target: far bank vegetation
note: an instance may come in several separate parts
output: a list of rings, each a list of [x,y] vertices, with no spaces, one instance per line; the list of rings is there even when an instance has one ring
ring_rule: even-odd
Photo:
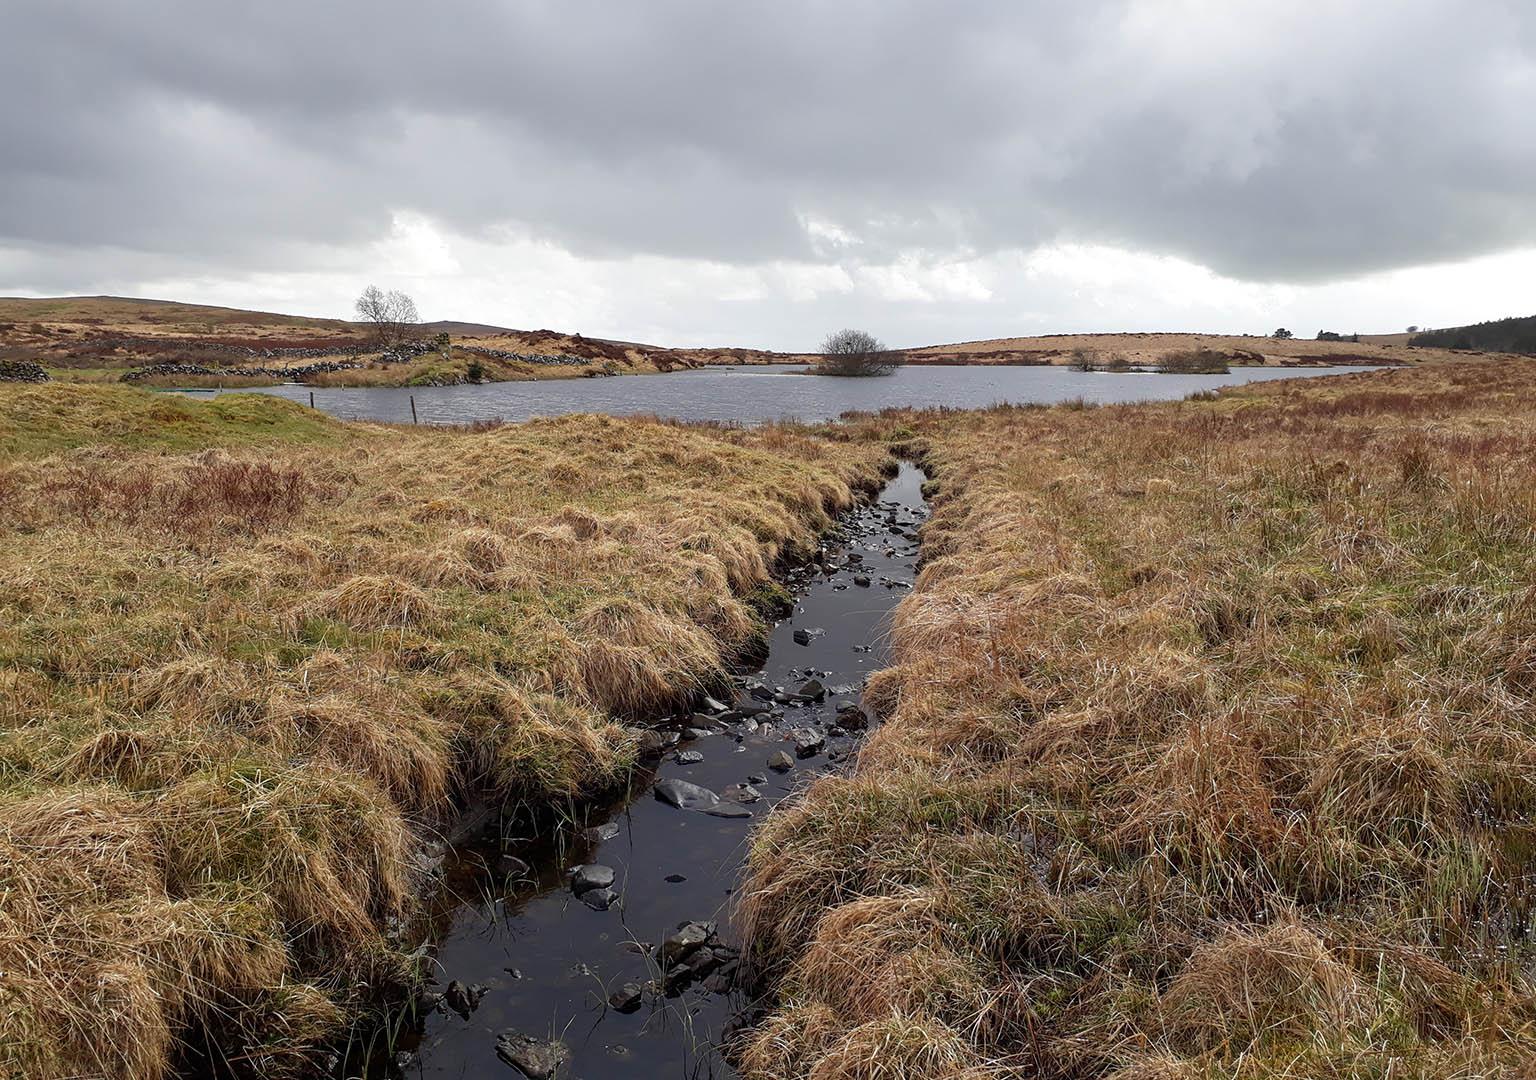
[[[1233,358],[1229,353],[1214,349],[1200,347],[1166,352],[1151,362],[1134,362],[1121,351],[1100,351],[1081,347],[1071,351],[1068,366],[1077,371],[1118,373],[1152,371],[1171,374],[1227,374]],[[1262,358],[1254,354],[1250,362],[1262,362]]]

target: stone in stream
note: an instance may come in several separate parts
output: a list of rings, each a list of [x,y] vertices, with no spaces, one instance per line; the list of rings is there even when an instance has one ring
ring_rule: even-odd
[[[754,803],[762,799],[762,793],[755,787],[750,784],[743,783],[733,786],[728,793],[729,797],[741,803]]]
[[[579,895],[589,890],[609,888],[614,884],[616,877],[614,868],[601,864],[581,864],[571,870],[571,889]]]
[[[619,824],[611,822],[584,829],[581,835],[587,842],[595,844],[603,843],[617,836],[621,830]]]
[[[751,687],[747,693],[753,699],[760,702],[771,702],[774,697],[774,690],[760,683]]]
[[[643,994],[640,984],[633,982],[628,982],[609,996],[608,1002],[610,1006],[618,1012],[627,1014],[637,1011],[642,1004]]]
[[[824,699],[826,695],[826,689],[818,679],[809,679],[800,685],[794,693],[793,698],[799,702],[818,702]]]
[[[720,801],[718,796],[710,790],[688,782],[671,778],[665,778],[656,782],[653,793],[657,799],[672,806],[682,809],[705,809],[717,805]]]
[[[768,768],[778,772],[786,772],[794,768],[794,759],[788,754],[782,750],[774,753],[768,760]]]
[[[607,911],[619,897],[613,889],[604,887],[585,891],[579,894],[579,898],[583,904],[595,911]]]
[[[803,758],[811,757],[822,750],[825,745],[825,736],[819,729],[809,727],[792,730],[791,736],[794,742],[797,756]]]
[[[744,807],[733,803],[722,803],[702,808],[702,813],[715,817],[732,819],[745,818],[750,818],[754,815]]]
[[[676,745],[680,739],[678,732],[670,730],[663,730],[636,728],[631,728],[631,733],[635,736],[639,753],[648,754],[660,753]]]
[[[676,931],[664,940],[657,950],[656,957],[663,967],[671,967],[684,960],[715,937],[717,927],[711,922],[685,921],[679,925]]]
[[[552,1080],[570,1060],[570,1051],[562,1042],[541,1040],[512,1029],[507,1029],[496,1035],[495,1052],[501,1060],[517,1069],[530,1080]]]
[[[847,705],[838,710],[835,722],[841,728],[848,731],[861,730],[868,726],[868,717],[862,707],[858,705]]]
[[[808,646],[812,640],[825,634],[825,630],[821,628],[801,628],[793,631],[792,638],[795,643],[804,646]]]
[[[762,774],[752,774],[747,777],[746,783],[750,785],[755,785],[766,784],[768,780],[767,776]]]
[[[711,696],[706,695],[702,698],[700,706],[703,711],[710,713],[718,714],[728,711],[727,706]]]
[[[724,957],[717,955],[716,950],[708,945],[702,945],[680,962],[666,967],[664,971],[661,985],[664,992],[672,994],[718,969],[725,961]]]
[[[467,1020],[469,1016],[479,1005],[489,988],[477,983],[467,987],[457,979],[449,983],[442,999],[445,1004]]]
[[[854,577],[853,582],[856,586],[866,588],[870,587],[871,583],[871,579],[866,575],[861,574]]]
[[[679,764],[686,765],[698,764],[704,760],[704,755],[700,752],[691,750],[677,752],[674,756],[675,761]]]
[[[675,884],[684,882],[688,879],[685,875],[674,873],[665,876],[664,881]]]

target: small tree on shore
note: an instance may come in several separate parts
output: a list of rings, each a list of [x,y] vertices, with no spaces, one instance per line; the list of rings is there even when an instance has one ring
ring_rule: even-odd
[[[1292,331],[1283,327],[1275,330],[1271,336],[1276,339],[1283,340],[1291,339],[1294,336]]]
[[[814,374],[841,376],[871,376],[888,375],[903,363],[904,357],[887,349],[878,339],[861,330],[845,329],[827,336],[820,348],[820,359],[810,368]]]
[[[375,339],[380,346],[389,346],[408,336],[419,321],[419,316],[413,300],[406,294],[397,290],[386,292],[371,283],[359,296],[355,306],[359,320],[371,325]]]

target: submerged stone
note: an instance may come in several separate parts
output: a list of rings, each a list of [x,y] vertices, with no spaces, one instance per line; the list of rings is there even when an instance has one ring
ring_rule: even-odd
[[[782,750],[774,753],[768,760],[768,768],[778,772],[786,772],[794,768],[794,759],[788,754]]]
[[[630,729],[635,736],[638,750],[642,754],[653,754],[660,753],[676,745],[681,740],[678,732],[671,730],[645,729]]]
[[[550,1080],[557,1075],[570,1060],[570,1051],[562,1042],[541,1040],[509,1028],[496,1036],[495,1051],[501,1060],[517,1069],[531,1080]]]
[[[596,911],[607,911],[619,897],[613,889],[604,887],[590,890],[580,893],[579,898],[583,904]]]
[[[458,980],[453,980],[448,986],[442,998],[443,1003],[467,1020],[469,1016],[478,1006],[488,991],[488,987],[477,983],[467,987]]]
[[[754,815],[743,806],[733,803],[720,803],[713,806],[702,808],[702,812],[708,815],[723,818],[750,818]]]
[[[612,822],[584,829],[582,833],[583,838],[593,844],[605,842],[617,836],[621,830],[619,824]]]

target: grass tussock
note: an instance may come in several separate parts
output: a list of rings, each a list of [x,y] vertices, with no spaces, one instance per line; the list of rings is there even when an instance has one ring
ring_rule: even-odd
[[[0,1077],[162,1077],[189,1030],[198,1029],[255,1076],[303,1071],[309,1052],[353,1007],[360,986],[395,976],[406,948],[383,932],[420,898],[413,853],[466,799],[503,796],[537,801],[579,797],[617,783],[633,758],[619,718],[677,704],[722,680],[727,659],[763,631],[749,603],[781,556],[810,547],[831,516],[877,479],[885,451],[876,443],[833,442],[791,429],[738,432],[596,417],[570,417],[479,431],[400,430],[343,425],[272,399],[231,397],[203,404],[122,387],[0,388]]]
[[[865,700],[887,717],[848,776],[824,779],[773,815],[757,836],[744,903],[758,972],[778,991],[777,1008],[743,1048],[746,1074],[767,1079],[871,1076],[1115,1078],[1519,1076],[1536,1067],[1536,958],[1529,941],[1536,873],[1536,629],[1530,583],[1536,575],[1536,363],[1512,362],[1250,386],[1198,401],[1092,410],[1001,408],[975,414],[893,414],[851,422],[881,432],[900,429],[932,470],[938,501],[923,536],[929,561],[894,623],[895,665],[871,679]]]

